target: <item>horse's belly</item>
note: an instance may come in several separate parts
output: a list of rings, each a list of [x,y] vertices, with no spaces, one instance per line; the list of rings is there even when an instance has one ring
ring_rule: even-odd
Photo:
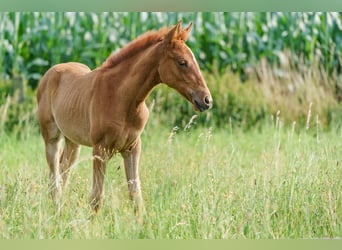
[[[69,129],[65,131],[65,129],[63,132],[64,136],[68,138],[70,140],[77,144],[79,144],[87,146],[92,146],[91,139],[88,130],[79,128],[74,129],[70,128]]]
[[[81,145],[91,146],[90,131],[90,124],[89,117],[87,113],[87,108],[81,108],[79,103],[75,103],[59,100],[59,105],[55,105],[54,111],[54,115],[55,121],[62,134],[73,142],[77,144],[83,144]]]
[[[70,140],[76,144],[82,144],[80,145],[90,146],[92,145],[90,136],[89,127],[86,122],[82,123],[83,122],[65,122],[64,119],[58,119],[60,120],[56,122],[62,134]]]

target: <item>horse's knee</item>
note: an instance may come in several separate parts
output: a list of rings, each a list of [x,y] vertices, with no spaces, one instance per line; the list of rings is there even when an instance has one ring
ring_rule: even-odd
[[[136,178],[136,179],[128,181],[128,186],[130,197],[133,200],[137,200],[142,199],[141,189],[140,182],[139,178]]]

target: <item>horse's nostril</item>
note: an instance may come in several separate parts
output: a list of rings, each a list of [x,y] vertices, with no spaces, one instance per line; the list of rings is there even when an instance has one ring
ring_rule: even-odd
[[[210,97],[206,96],[204,99],[204,103],[209,106],[211,103]]]

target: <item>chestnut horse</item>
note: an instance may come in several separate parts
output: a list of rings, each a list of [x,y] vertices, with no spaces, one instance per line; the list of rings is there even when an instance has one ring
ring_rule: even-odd
[[[45,145],[46,157],[50,172],[50,188],[54,201],[59,204],[63,188],[68,180],[70,168],[77,158],[80,151],[80,145],[91,146],[93,151],[93,184],[91,196],[91,206],[96,212],[101,207],[104,195],[104,179],[107,161],[116,153],[120,153],[123,157],[130,198],[137,204],[139,211],[143,206],[143,201],[138,170],[141,147],[141,141],[140,136],[148,119],[149,113],[145,101],[155,86],[160,83],[164,83],[177,91],[191,103],[196,111],[203,111],[212,107],[212,98],[192,51],[185,44],[193,23],[183,30],[180,20],[175,26],[145,33],[111,56],[99,67],[92,71],[85,65],[73,62],[57,64],[49,69],[40,81],[37,94],[39,123]],[[64,149],[62,149],[62,141],[64,137]]]

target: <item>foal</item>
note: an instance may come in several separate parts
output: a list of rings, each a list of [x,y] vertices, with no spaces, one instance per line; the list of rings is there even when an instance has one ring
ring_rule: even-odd
[[[123,157],[130,198],[142,209],[143,205],[138,168],[141,149],[141,141],[140,136],[148,119],[149,113],[145,101],[155,86],[160,83],[164,83],[177,91],[186,99],[193,104],[194,110],[203,111],[212,107],[212,98],[192,51],[185,44],[192,26],[191,22],[187,28],[183,29],[180,21],[171,29],[163,28],[158,31],[151,31],[144,34],[107,59],[101,66],[92,71],[85,65],[73,62],[59,64],[52,67],[47,71],[41,80],[37,91],[38,111],[38,118],[45,145],[46,157],[50,170],[51,191],[54,200],[58,205],[62,192],[62,188],[67,182],[71,165],[76,161],[80,151],[80,145],[90,146],[93,150],[93,184],[91,196],[91,205],[96,212],[101,206],[104,194],[103,184],[107,161],[116,153],[120,153]],[[61,144],[63,137],[65,142],[64,150]]]

